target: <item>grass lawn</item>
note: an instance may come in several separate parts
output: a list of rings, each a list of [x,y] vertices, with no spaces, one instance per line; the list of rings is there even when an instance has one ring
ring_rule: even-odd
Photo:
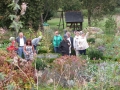
[[[52,18],[50,21],[49,19],[47,23],[51,26],[49,27],[53,29],[58,29],[59,21],[60,23],[60,18]],[[95,27],[100,27],[101,29],[105,29],[103,28],[105,24],[105,21],[108,19],[105,18],[99,22],[98,21],[98,25]],[[87,18],[84,18],[83,25],[83,29],[87,27],[88,27],[88,22]],[[59,29],[62,30],[63,30],[62,22],[61,20],[61,25]],[[64,21],[64,28],[66,28],[65,18]]]

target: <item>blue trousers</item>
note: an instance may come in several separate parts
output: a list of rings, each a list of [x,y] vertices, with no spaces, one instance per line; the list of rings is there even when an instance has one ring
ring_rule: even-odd
[[[54,47],[54,52],[56,53],[60,53],[59,48],[60,47]]]
[[[24,53],[23,48],[23,46],[20,46],[19,48],[18,46],[18,54],[22,59],[22,53],[25,57]]]

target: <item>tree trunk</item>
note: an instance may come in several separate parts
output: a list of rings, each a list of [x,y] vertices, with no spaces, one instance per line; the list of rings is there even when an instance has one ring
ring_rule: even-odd
[[[91,11],[92,10],[88,9],[88,25],[90,28],[91,24]]]
[[[43,33],[44,32],[43,23],[43,15],[41,13],[40,20],[40,29]]]

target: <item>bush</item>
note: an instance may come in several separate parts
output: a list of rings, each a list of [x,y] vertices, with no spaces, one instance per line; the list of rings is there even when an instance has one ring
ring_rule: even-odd
[[[39,70],[44,70],[46,68],[44,67],[48,67],[47,66],[45,62],[45,60],[37,58],[34,63],[36,62],[36,69]]]
[[[99,51],[100,50],[93,48],[88,49],[88,53],[87,51],[88,57],[92,60],[104,59],[103,58],[103,53]]]
[[[94,42],[95,44],[95,38],[88,38],[87,40],[88,42],[93,44]]]
[[[106,19],[105,26],[105,33],[110,34],[114,34],[117,26],[115,21],[112,17],[111,15],[108,19],[107,21]]]

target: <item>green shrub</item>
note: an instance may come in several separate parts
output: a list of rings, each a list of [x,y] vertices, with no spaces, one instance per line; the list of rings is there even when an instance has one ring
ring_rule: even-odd
[[[105,26],[105,33],[108,34],[114,34],[117,26],[116,23],[116,22],[112,16],[110,16],[109,16],[107,21],[106,19]]]
[[[9,44],[10,42],[10,40],[3,40],[2,43],[5,44]]]
[[[44,70],[45,66],[46,68],[47,66],[45,62],[45,60],[37,58],[34,63],[36,62],[36,69],[39,70]]]
[[[95,44],[95,38],[88,38],[87,40],[88,42],[93,44],[94,42]]]
[[[97,49],[93,48],[89,48],[87,53],[89,58],[92,60],[95,59],[93,60],[103,59],[103,53],[101,52]]]

